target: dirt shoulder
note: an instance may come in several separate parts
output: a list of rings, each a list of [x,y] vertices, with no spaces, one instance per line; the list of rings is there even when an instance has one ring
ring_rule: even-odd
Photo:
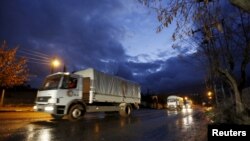
[[[33,111],[33,105],[6,105],[4,106],[0,106],[0,112],[12,112],[27,111]]]

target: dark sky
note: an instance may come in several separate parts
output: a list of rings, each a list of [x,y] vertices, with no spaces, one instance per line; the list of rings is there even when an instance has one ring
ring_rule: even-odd
[[[125,1],[119,0],[73,0],[75,1],[63,0],[58,1],[52,0],[0,0],[0,20],[0,42],[6,40],[10,48],[19,45],[17,56],[25,56],[28,60],[28,64],[30,72],[29,84],[33,87],[37,87],[42,84],[42,79],[50,73],[49,59],[55,56],[59,58],[65,65],[69,71],[74,71],[91,67],[111,74],[118,75],[127,79],[135,81],[141,84],[143,91],[148,90],[154,92],[163,92],[167,93],[172,92],[197,92],[197,88],[204,84],[205,70],[200,64],[199,60],[195,56],[195,50],[189,46],[181,50],[170,48],[173,44],[171,40],[171,34],[173,31],[173,24],[169,28],[160,33],[156,34],[156,28],[159,24],[155,13],[142,6],[135,0],[129,0]],[[62,67],[56,70],[61,71]]]

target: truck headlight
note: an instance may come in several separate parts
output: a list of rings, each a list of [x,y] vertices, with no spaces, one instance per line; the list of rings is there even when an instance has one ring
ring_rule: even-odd
[[[54,109],[54,107],[52,106],[47,106],[43,109],[46,111],[53,111]]]
[[[48,103],[56,103],[56,99],[54,98],[50,98],[49,100],[48,98]]]
[[[37,105],[33,106],[33,110],[37,110],[37,106],[35,106]]]

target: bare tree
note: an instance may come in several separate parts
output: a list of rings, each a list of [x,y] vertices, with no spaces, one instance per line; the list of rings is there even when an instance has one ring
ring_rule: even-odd
[[[249,14],[243,13],[242,11],[232,8],[230,12],[228,13],[223,12],[224,7],[220,5],[212,6],[207,4],[202,6],[206,14],[203,14],[200,19],[200,25],[203,25],[202,30],[203,36],[204,38],[200,46],[203,47],[204,53],[207,57],[210,70],[211,77],[214,79],[222,79],[226,83],[233,89],[236,107],[236,112],[242,112],[243,108],[241,100],[241,90],[245,87],[247,75],[246,74],[246,69],[249,62],[249,57],[250,53],[249,42],[250,37],[249,32],[249,28],[250,23],[249,18],[250,18]],[[239,69],[241,73],[237,73],[237,69]]]
[[[246,79],[246,70],[248,63],[249,65],[250,57],[250,18],[249,13],[246,13],[230,5],[228,1],[212,0],[170,0],[166,1],[148,0],[138,0],[141,2],[151,8],[155,9],[158,14],[158,19],[160,23],[159,27],[157,31],[159,32],[174,22],[176,26],[175,32],[172,36],[174,41],[181,41],[186,38],[197,37],[193,38],[200,43],[197,49],[203,52],[207,59],[210,76],[213,78],[219,78],[229,85],[233,91],[234,95],[236,110],[237,113],[241,113],[243,110],[241,99],[241,90],[245,87]],[[240,69],[240,73],[236,73],[238,68]]]
[[[0,88],[2,89],[1,104],[0,102],[1,106],[3,104],[4,94],[6,88],[12,87],[16,85],[20,85],[24,83],[27,80],[28,76],[28,70],[26,64],[26,59],[22,58],[16,58],[16,52],[18,48],[17,47],[13,49],[8,49],[8,45],[7,45],[6,41],[4,41],[0,49]]]

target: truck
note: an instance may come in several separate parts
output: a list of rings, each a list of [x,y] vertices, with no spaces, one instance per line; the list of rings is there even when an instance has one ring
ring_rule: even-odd
[[[185,99],[184,102],[184,106],[182,106],[186,108],[184,109],[191,109],[193,107],[193,103],[191,99]]]
[[[174,95],[171,95],[167,97],[167,109],[170,110],[182,110],[182,109],[184,105],[184,99],[182,97]]]
[[[61,119],[64,117],[68,117],[68,119],[74,121],[79,120],[83,118],[86,112],[118,112],[121,116],[125,117],[130,116],[133,109],[139,109],[139,105],[141,102],[141,89],[139,84],[135,82],[127,80],[123,78],[105,73],[92,68],[89,68],[84,70],[80,70],[73,73],[65,72],[58,72],[47,76],[44,81],[41,88],[38,90],[37,95],[35,102],[34,111],[41,112],[45,112],[50,114],[55,119]]]

